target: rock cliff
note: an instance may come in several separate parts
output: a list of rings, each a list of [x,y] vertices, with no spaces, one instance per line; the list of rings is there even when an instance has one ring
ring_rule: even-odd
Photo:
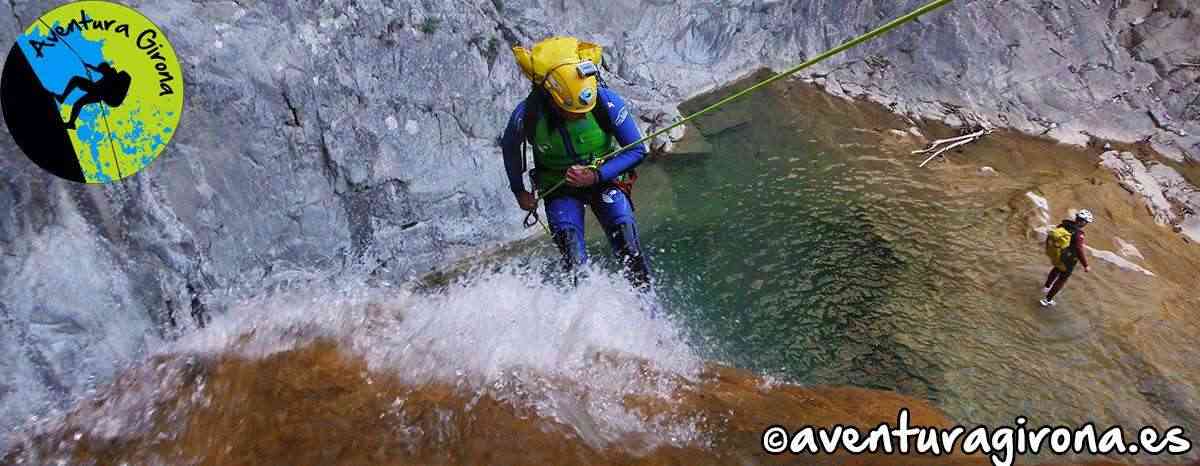
[[[503,0],[457,2],[204,0],[131,2],[166,31],[183,62],[187,100],[181,126],[169,149],[142,174],[114,186],[85,186],[52,179],[23,157],[7,133],[0,138],[0,352],[13,356],[1,360],[0,419],[21,419],[57,407],[153,343],[192,330],[236,296],[349,272],[398,283],[480,250],[526,236],[504,180],[497,139],[511,109],[528,88],[509,59],[508,47],[560,32],[585,36],[608,47],[611,82],[646,119],[669,118],[680,101],[764,65],[780,70],[920,5],[912,0],[577,1]],[[804,74],[836,94],[869,97],[907,115],[959,122],[980,116],[998,124],[1078,143],[1090,135],[1128,141],[1147,140],[1169,157],[1200,159],[1197,2],[1186,0],[1025,0],[998,2],[963,0]],[[0,43],[8,44],[39,15],[61,2],[10,0],[0,4]]]

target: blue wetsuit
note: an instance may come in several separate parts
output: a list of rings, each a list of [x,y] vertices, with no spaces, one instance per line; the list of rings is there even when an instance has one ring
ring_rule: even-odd
[[[627,194],[613,183],[619,176],[633,169],[643,161],[647,150],[642,143],[611,158],[599,167],[599,182],[589,188],[573,188],[565,185],[545,200],[550,229],[569,269],[588,263],[588,258],[584,241],[584,204],[591,205],[593,213],[604,229],[614,252],[624,263],[628,277],[638,286],[648,285],[648,262],[641,248],[632,204]],[[523,119],[527,102],[522,101],[512,113],[501,142],[508,179],[513,193],[527,192],[523,179],[523,154],[521,145],[525,139]],[[604,106],[615,139],[621,147],[643,138],[622,97],[610,89],[602,87],[598,89],[598,106]]]

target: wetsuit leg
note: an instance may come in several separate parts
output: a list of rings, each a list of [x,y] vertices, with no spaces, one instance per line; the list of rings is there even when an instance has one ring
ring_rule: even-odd
[[[1065,271],[1056,269],[1057,273],[1057,277],[1047,295],[1046,300],[1053,300],[1065,285],[1071,275],[1076,264],[1075,260],[1064,256],[1063,263],[1066,269]]]
[[[1056,267],[1052,267],[1052,268],[1048,275],[1045,283],[1043,288],[1051,288],[1056,281],[1060,273],[1059,269]]]
[[[592,209],[599,222],[603,226],[614,254],[622,261],[626,276],[635,287],[646,290],[650,285],[650,273],[648,260],[641,246],[636,221],[634,217],[632,203],[620,189],[609,185],[600,189],[592,201]]]
[[[1060,273],[1058,279],[1054,283],[1051,288],[1046,297],[1047,300],[1053,300],[1054,298],[1064,286],[1067,281],[1070,274]]]
[[[556,244],[564,260],[564,265],[567,270],[575,270],[586,264],[588,260],[584,239],[584,201],[571,196],[557,196],[546,201],[546,209],[549,225]]]

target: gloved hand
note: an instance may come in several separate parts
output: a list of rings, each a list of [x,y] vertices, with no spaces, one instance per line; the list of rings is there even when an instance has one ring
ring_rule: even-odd
[[[575,165],[568,169],[566,173],[566,180],[568,185],[575,187],[588,187],[596,184],[599,180],[599,174],[597,170],[587,166]]]
[[[522,210],[529,211],[536,209],[536,199],[533,193],[522,191],[515,194],[519,205]]]

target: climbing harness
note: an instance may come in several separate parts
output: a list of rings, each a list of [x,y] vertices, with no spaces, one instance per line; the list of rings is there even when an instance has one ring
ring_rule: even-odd
[[[70,44],[64,35],[61,39],[63,44],[77,57],[83,66],[89,80],[95,81],[86,61]],[[106,102],[97,102],[101,107],[101,115],[105,125],[105,131],[110,139],[112,135],[108,118],[109,111]],[[116,149],[111,140],[108,144],[112,153],[113,163],[116,168],[119,180],[124,178],[121,171],[120,162],[116,152]],[[39,18],[39,22],[49,30],[54,30],[44,19]]]
[[[899,26],[914,20],[953,1],[951,0],[935,0],[903,16],[829,50],[807,61],[723,99],[676,122],[594,160],[588,167],[595,170],[607,160],[622,152],[668,132],[700,116],[770,84],[778,80],[791,75],[892,30]],[[536,189],[534,208],[526,215],[525,224],[528,229],[534,223],[541,224],[549,234],[550,230],[540,219],[537,213],[537,202],[559,189],[566,183],[565,179],[543,191]]]

